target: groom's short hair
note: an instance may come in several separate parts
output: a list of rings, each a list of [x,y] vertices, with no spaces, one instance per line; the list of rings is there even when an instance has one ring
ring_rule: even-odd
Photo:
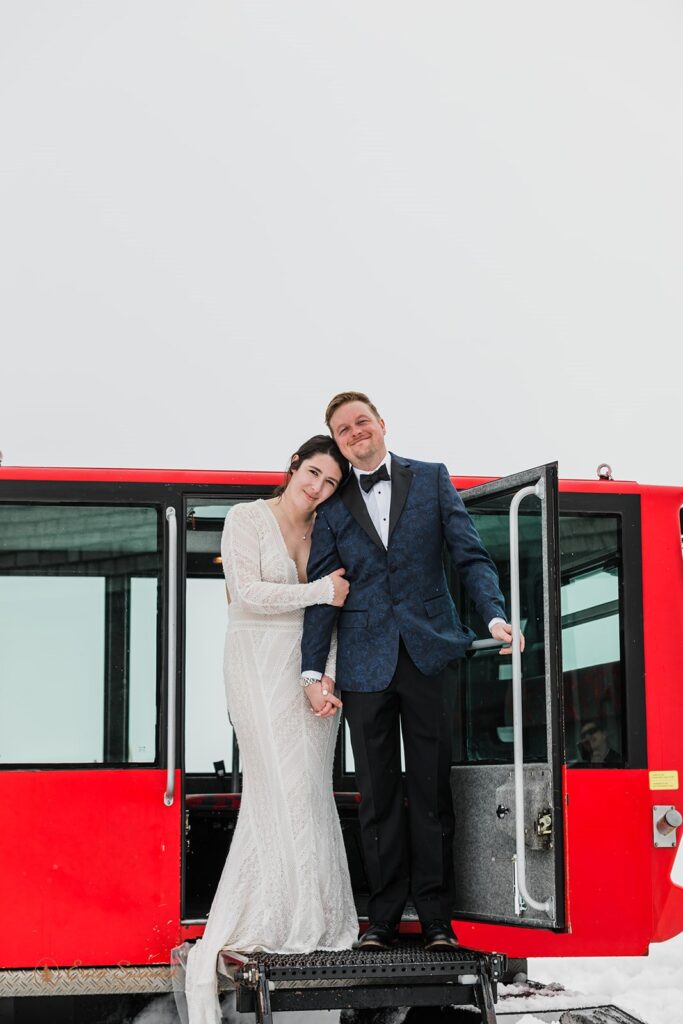
[[[351,402],[359,401],[367,405],[378,420],[381,418],[379,413],[376,407],[366,394],[354,391],[349,391],[337,394],[332,398],[328,404],[325,415],[325,420],[327,427],[331,430],[331,419],[335,412],[342,406]]]

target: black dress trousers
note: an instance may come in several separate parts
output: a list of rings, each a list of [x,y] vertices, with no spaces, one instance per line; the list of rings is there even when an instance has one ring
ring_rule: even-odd
[[[451,920],[453,903],[453,857],[454,819],[450,786],[451,740],[454,687],[453,672],[448,669],[436,676],[424,676],[415,666],[401,640],[396,671],[388,687],[376,693],[343,691],[344,714],[348,723],[355,762],[356,778],[361,797],[359,814],[363,849],[370,890],[368,913],[371,922],[398,923],[410,893],[423,925],[433,920]],[[404,742],[406,813],[400,757],[400,733]]]

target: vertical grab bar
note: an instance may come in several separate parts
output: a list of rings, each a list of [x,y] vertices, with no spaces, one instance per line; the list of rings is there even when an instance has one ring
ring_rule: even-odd
[[[177,522],[174,507],[167,507],[166,514],[168,533],[169,568],[168,573],[168,631],[167,666],[167,774],[164,804],[170,807],[174,802],[175,780],[176,716],[176,645],[177,623]]]
[[[514,765],[516,865],[519,891],[525,903],[533,909],[551,914],[554,902],[552,896],[541,903],[533,899],[528,892],[526,882],[526,865],[524,827],[523,719],[522,698],[520,600],[519,543],[518,509],[523,499],[532,494],[543,500],[544,495],[544,481],[540,479],[535,485],[522,488],[513,497],[510,508],[509,531],[510,537],[511,603],[512,646],[513,735]]]

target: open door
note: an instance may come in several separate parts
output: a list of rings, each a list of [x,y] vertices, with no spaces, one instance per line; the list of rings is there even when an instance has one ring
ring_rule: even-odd
[[[562,771],[563,747],[557,463],[553,463],[459,492],[487,549],[497,566],[514,635],[512,655],[502,655],[453,571],[452,586],[462,620],[482,638],[458,665],[457,710],[454,720],[454,760],[451,777],[456,823],[454,854],[456,885],[455,918],[564,930],[565,926],[564,849]],[[525,636],[525,651],[520,654],[519,631]]]

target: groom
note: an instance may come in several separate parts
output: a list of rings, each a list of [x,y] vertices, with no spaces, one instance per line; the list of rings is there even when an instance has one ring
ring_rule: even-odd
[[[326,425],[353,469],[337,493],[318,509],[307,573],[310,582],[344,566],[351,588],[343,609],[321,604],[306,609],[302,646],[302,685],[319,683],[333,695],[335,682],[323,675],[335,623],[338,627],[336,685],[343,693],[361,799],[359,818],[370,893],[368,908],[369,926],[360,940],[360,949],[386,949],[397,941],[399,923],[409,892],[417,909],[427,950],[443,950],[458,946],[452,929],[454,820],[450,784],[453,682],[447,670],[450,663],[463,655],[476,635],[461,624],[446,582],[442,549],[445,542],[457,571],[494,638],[510,643],[512,636],[495,567],[443,465],[406,460],[386,451],[385,425],[372,401],[361,392],[346,392],[333,397],[326,411]],[[404,743],[408,808],[406,816],[400,758],[400,732]]]

